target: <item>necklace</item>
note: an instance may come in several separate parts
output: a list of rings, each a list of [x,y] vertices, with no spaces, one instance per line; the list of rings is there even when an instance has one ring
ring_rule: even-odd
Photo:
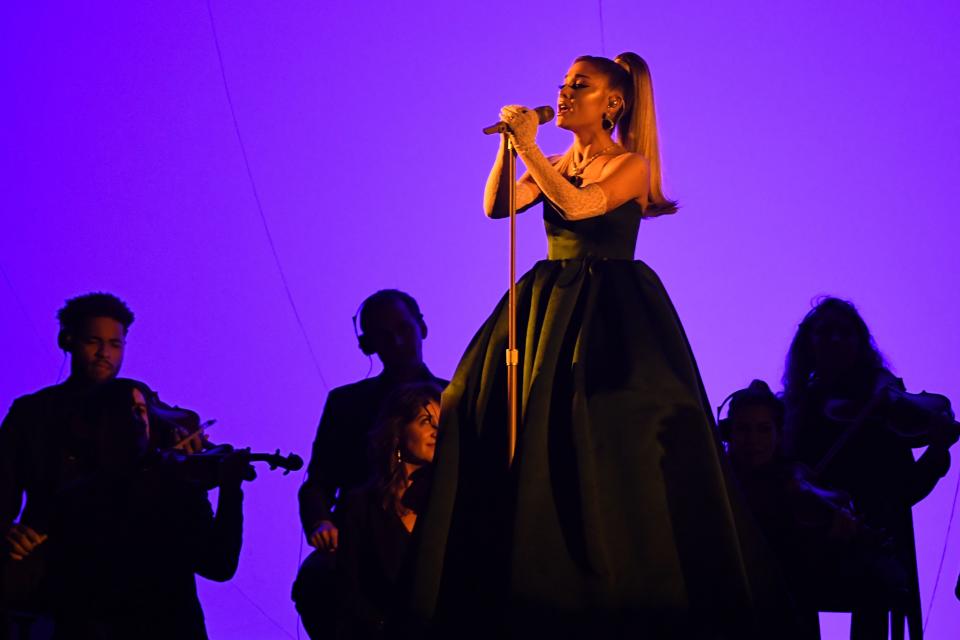
[[[583,184],[582,172],[597,158],[604,154],[615,147],[617,143],[612,143],[594,154],[578,165],[575,164],[571,154],[570,169],[570,174],[566,177],[574,186],[579,187]]]

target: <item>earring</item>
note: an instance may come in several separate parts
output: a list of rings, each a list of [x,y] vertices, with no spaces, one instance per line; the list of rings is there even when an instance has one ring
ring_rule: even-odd
[[[400,448],[398,447],[395,452],[395,458],[397,466],[402,464],[402,456]]]
[[[602,118],[602,126],[604,130],[609,131],[613,129],[615,125],[615,121],[605,113]]]

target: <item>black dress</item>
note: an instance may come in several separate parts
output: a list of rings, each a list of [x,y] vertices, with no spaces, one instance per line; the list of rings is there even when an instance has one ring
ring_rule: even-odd
[[[50,530],[50,579],[57,625],[55,639],[70,639],[207,640],[203,610],[197,595],[195,573],[215,581],[229,580],[237,570],[242,542],[242,492],[238,489],[220,488],[215,516],[204,489],[179,477],[176,471],[151,459],[145,468],[115,476],[102,471],[85,476],[60,491]]]
[[[922,636],[922,620],[912,507],[926,497],[950,468],[949,451],[930,447],[915,461],[912,449],[928,445],[924,435],[913,439],[898,436],[884,426],[882,416],[866,422],[823,470],[821,477],[825,485],[847,491],[867,524],[891,537],[893,554],[905,574],[908,592],[904,602],[893,611],[897,626],[906,617],[911,638]],[[828,400],[845,400],[859,411],[867,402],[878,380],[887,380],[889,385],[901,391],[905,390],[904,383],[883,369],[861,376],[851,375],[838,385],[829,386],[813,381],[802,403],[788,403],[787,424],[797,459],[811,467],[817,466],[850,425],[830,419],[826,410]],[[864,619],[879,618],[880,634],[886,625],[886,604],[869,591],[864,595],[851,592],[854,625],[859,626]],[[873,612],[857,606],[862,600],[872,600],[876,603]],[[897,584],[900,576],[892,575],[886,582]]]
[[[604,215],[581,221],[565,221],[548,201],[543,204],[549,254],[520,279],[517,290],[520,399],[517,451],[512,471],[506,472],[506,388],[507,305],[506,296],[471,341],[444,396],[432,494],[416,528],[411,624],[426,624],[439,636],[511,636],[547,632],[560,639],[584,633],[609,637],[723,637],[750,631],[759,609],[782,618],[780,588],[765,550],[733,490],[695,361],[673,306],[655,272],[633,257],[642,211],[633,200]]]
[[[355,490],[346,496],[340,510],[339,546],[336,553],[337,593],[340,608],[336,637],[340,639],[359,640],[382,638],[386,619],[392,615],[399,600],[398,579],[408,546],[410,535],[396,512],[384,508],[380,494],[375,486],[369,485]]]

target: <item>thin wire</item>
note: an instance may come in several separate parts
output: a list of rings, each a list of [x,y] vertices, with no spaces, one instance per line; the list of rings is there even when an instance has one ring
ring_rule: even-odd
[[[605,35],[604,29],[603,10],[603,0],[598,0],[598,8],[600,27],[601,55],[606,56]]]
[[[239,125],[227,79],[220,43],[210,0],[206,0],[210,24],[226,99],[228,104],[234,128],[258,213],[288,301],[321,383],[325,390],[329,391],[329,386],[324,377],[317,357],[299,313],[280,260],[258,192]],[[284,633],[288,637],[294,640],[300,640],[300,617],[298,612],[296,627],[296,636],[291,634],[241,589],[231,582],[232,587],[268,620]],[[298,553],[298,568],[302,558],[303,548],[303,537],[301,537]]]
[[[298,550],[298,555],[297,570],[299,573],[299,568],[302,561],[303,551],[304,535],[298,535],[300,540]],[[301,625],[302,627],[301,616],[298,609],[297,611],[296,622],[296,640],[300,640],[301,636]]]
[[[926,634],[927,628],[933,608],[938,585],[939,584],[947,552],[949,539],[956,509],[958,495],[960,495],[960,474],[958,474],[958,479],[954,494],[951,510],[945,535],[945,540],[932,592],[930,597],[926,616],[924,620],[922,632]]]
[[[211,28],[226,98],[254,199],[263,227],[267,241],[269,245],[288,301],[320,380],[325,390],[329,390],[329,386],[323,376],[319,362],[301,318],[278,254],[259,195],[241,132],[228,83],[220,44],[215,24],[214,16],[210,0],[206,0]]]
[[[231,581],[230,584],[233,588],[268,620],[275,626],[282,631],[285,635],[293,640],[296,640],[294,636],[284,627],[273,618],[242,590],[235,583]]]
[[[63,356],[59,370],[57,376],[55,384],[59,384],[62,378],[64,369],[67,361],[67,353],[68,352],[64,351]]]
[[[298,573],[303,560],[303,553],[304,541],[308,533],[301,526],[298,535],[299,540],[297,566],[297,571]],[[300,631],[301,631],[302,621],[299,609],[297,609],[296,628],[296,636],[297,640],[300,640],[301,636]],[[304,485],[307,479],[307,474],[309,469],[309,465],[301,474],[300,488]]]

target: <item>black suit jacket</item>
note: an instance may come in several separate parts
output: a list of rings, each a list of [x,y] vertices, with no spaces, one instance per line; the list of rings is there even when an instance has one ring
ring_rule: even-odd
[[[381,407],[390,392],[399,386],[383,375],[332,389],[328,395],[314,441],[306,480],[299,490],[300,515],[304,530],[308,535],[324,520],[335,520],[334,509],[338,490],[345,493],[366,483],[372,473],[368,459],[368,435],[375,422]],[[424,366],[420,380],[436,382],[442,389],[448,382],[435,376]]]

